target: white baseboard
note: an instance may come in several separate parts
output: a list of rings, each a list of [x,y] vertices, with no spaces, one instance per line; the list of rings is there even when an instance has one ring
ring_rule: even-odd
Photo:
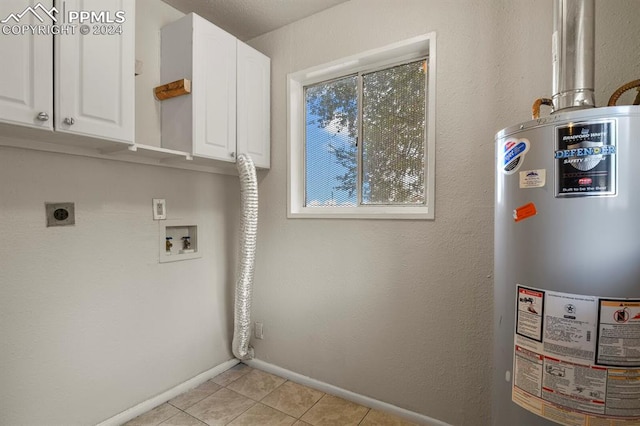
[[[154,408],[195,387],[220,374],[238,364],[240,361],[236,359],[232,359],[208,370],[164,392],[122,412],[98,424],[97,426],[118,426]]]
[[[285,378],[292,381],[356,403],[371,408],[399,416],[413,422],[429,426],[452,426],[446,423],[415,412],[410,411],[372,398],[349,391],[291,371],[257,359],[242,361],[251,367]]]

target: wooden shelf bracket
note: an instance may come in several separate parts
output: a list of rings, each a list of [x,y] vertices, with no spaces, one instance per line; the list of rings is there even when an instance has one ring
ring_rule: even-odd
[[[160,101],[183,95],[190,94],[191,92],[191,80],[186,79],[182,79],[176,81],[159,86],[154,88],[155,97]]]

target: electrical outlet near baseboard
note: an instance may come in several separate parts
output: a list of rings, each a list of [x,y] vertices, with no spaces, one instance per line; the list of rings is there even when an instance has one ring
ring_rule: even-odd
[[[259,322],[255,322],[254,327],[254,335],[256,339],[260,339],[261,341],[264,337],[263,330],[263,323]]]

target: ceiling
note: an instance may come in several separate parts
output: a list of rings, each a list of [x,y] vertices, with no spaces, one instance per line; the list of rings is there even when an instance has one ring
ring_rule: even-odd
[[[241,40],[245,41],[344,2],[349,0],[163,0],[163,1],[184,13],[194,12],[234,35]]]

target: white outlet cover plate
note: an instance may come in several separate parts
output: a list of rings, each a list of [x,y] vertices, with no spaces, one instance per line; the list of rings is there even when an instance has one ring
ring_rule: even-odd
[[[166,200],[164,199],[154,199],[152,200],[153,212],[153,219],[156,220],[166,220],[167,216],[166,215]]]

